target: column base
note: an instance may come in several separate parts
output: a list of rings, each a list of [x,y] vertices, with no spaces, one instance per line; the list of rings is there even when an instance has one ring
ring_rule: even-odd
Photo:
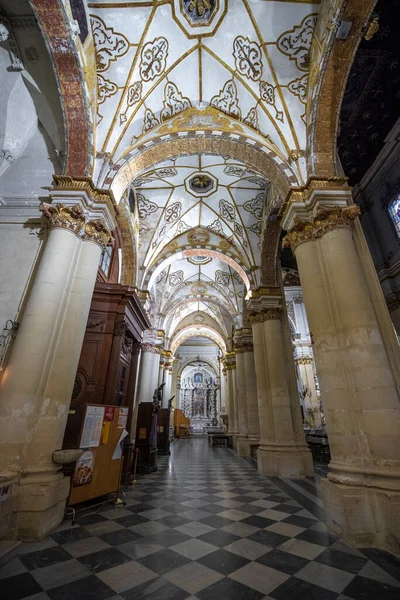
[[[400,555],[400,490],[386,489],[364,485],[351,485],[333,482],[328,479],[322,479],[321,484],[324,501],[327,525],[350,545],[361,547],[374,547]]]
[[[290,479],[302,478],[314,475],[312,456],[305,444],[279,445],[266,444],[261,442],[257,452],[258,471],[264,475]]]
[[[258,447],[260,443],[260,440],[258,436],[249,436],[246,441],[247,443],[247,455],[248,457],[252,457],[252,447],[256,447],[256,452],[258,451]],[[253,451],[253,459],[255,458],[254,453],[254,448]]]
[[[232,444],[234,449],[237,449],[238,442],[238,438],[239,436],[238,432],[228,432],[227,435],[232,437]]]
[[[243,457],[248,456],[248,447],[247,440],[246,436],[239,435],[237,438],[237,443],[236,448],[238,455]]]
[[[28,541],[41,539],[61,523],[64,517],[66,500],[69,495],[70,487],[70,477],[64,477],[60,472],[56,475],[51,477],[47,481],[43,478],[31,476],[23,477],[17,487],[16,503],[14,508],[17,531],[20,539]]]

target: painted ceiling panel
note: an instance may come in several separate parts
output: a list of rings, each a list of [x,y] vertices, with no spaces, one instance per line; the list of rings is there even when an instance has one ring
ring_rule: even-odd
[[[292,150],[300,150],[305,148],[304,100],[309,66],[309,51],[319,5],[314,3],[248,0],[218,0],[204,12],[198,0],[190,2],[151,2],[144,5],[139,2],[87,2],[97,51],[98,93],[98,130],[96,134],[96,149],[117,159],[148,132],[190,107],[211,105],[245,123],[255,132],[268,137],[287,158]]]
[[[306,173],[303,151],[306,145],[304,121],[308,80],[309,52],[319,4],[302,0],[212,0],[206,5],[200,0],[99,0],[88,3],[97,56],[98,95],[97,106],[98,121],[94,139],[97,153],[96,184],[100,187],[109,185],[118,169],[161,136],[184,135],[207,131],[207,119],[211,119],[214,135],[224,135],[234,130],[236,137],[263,146],[301,182],[305,181]],[[151,290],[151,309],[155,326],[164,329],[169,337],[179,329],[183,319],[189,319],[195,328],[206,319],[213,320],[225,337],[229,337],[233,323],[239,326],[245,297],[250,287],[260,285],[259,273],[262,227],[265,217],[265,200],[270,184],[264,177],[242,163],[223,156],[197,154],[190,156],[169,157],[137,176],[133,182],[129,167],[114,190],[119,200],[125,187],[133,184],[136,199],[135,216],[139,227],[138,256],[139,286]]]

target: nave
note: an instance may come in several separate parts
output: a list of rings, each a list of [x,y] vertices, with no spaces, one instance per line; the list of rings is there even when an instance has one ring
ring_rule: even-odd
[[[158,472],[142,477],[139,484],[125,489],[127,502],[126,507],[105,505],[96,510],[88,510],[73,527],[68,519],[55,532],[42,541],[21,544],[16,557],[0,570],[0,588],[7,591],[3,597],[9,600],[161,600],[360,600],[367,598],[398,600],[400,592],[400,560],[380,550],[351,548],[329,531],[324,523],[323,505],[318,493],[318,477],[291,481],[265,477],[256,471],[250,461],[239,457],[233,450],[209,447],[206,437],[195,437],[188,440],[177,440],[171,445],[172,455],[159,460]]]

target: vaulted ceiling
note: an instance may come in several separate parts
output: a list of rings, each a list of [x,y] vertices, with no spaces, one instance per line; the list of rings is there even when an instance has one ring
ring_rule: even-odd
[[[267,149],[278,165],[285,164],[296,182],[303,183],[306,178],[306,106],[311,44],[320,2],[269,0],[162,0],[157,1],[97,0],[87,3],[96,54],[98,91],[97,95],[95,144],[97,161],[95,176],[98,186],[108,185],[120,168],[156,142],[160,143],[172,133],[176,136],[189,136],[208,129],[216,136],[224,136],[234,123],[247,145]],[[180,334],[182,321],[191,327],[207,327],[219,336],[229,337],[233,325],[241,326],[245,298],[250,288],[260,285],[259,268],[266,196],[272,188],[269,181],[252,167],[223,154],[197,153],[187,155],[167,156],[128,182],[134,190],[134,211],[138,233],[138,286],[151,292],[150,312],[154,326],[164,330],[169,338]],[[218,130],[215,114],[223,116]]]
[[[255,139],[267,139],[283,157],[304,151],[306,144],[305,115],[310,49],[319,3],[301,1],[263,0],[202,0],[161,0],[157,2],[101,1],[87,3],[97,55],[98,93],[96,143],[97,152],[109,154],[115,163],[149,136],[149,132],[191,107],[212,106],[247,126]],[[301,162],[295,166],[300,172],[303,167]]]
[[[231,320],[239,316],[243,309],[243,301],[251,284],[255,287],[259,282],[259,270],[263,211],[268,182],[259,174],[247,168],[245,164],[215,155],[196,154],[163,161],[144,173],[134,181],[140,240],[138,250],[139,268],[143,274],[142,287],[146,287],[146,282],[153,295],[153,316],[159,315],[159,327],[173,331],[176,319],[181,319],[191,312],[205,312],[213,316],[221,325],[226,322],[226,314]]]

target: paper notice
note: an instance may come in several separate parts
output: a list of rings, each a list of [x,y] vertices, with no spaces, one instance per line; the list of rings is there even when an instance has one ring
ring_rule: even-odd
[[[97,406],[87,406],[87,408],[81,440],[80,448],[87,448],[99,446],[102,430],[105,408]]]
[[[125,429],[127,424],[128,415],[129,409],[128,407],[120,407],[119,410],[118,424],[117,427],[119,429]]]
[[[113,460],[119,459],[122,457],[123,447],[123,441],[128,435],[128,431],[124,429],[121,433],[120,437],[113,454],[112,459]]]

